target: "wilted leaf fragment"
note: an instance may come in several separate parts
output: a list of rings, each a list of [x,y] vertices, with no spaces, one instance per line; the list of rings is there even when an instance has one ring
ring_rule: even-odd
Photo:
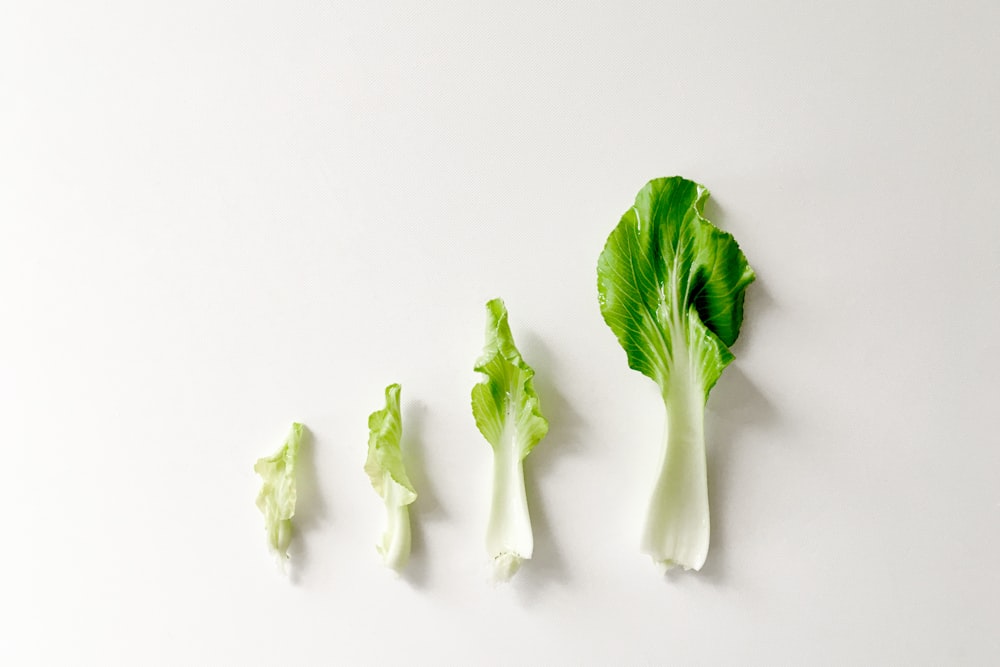
[[[292,536],[292,519],[295,513],[296,499],[296,469],[303,433],[303,424],[293,423],[290,431],[283,445],[274,455],[259,459],[253,469],[264,481],[256,502],[265,519],[265,528],[270,546],[283,560],[288,558],[287,552]]]

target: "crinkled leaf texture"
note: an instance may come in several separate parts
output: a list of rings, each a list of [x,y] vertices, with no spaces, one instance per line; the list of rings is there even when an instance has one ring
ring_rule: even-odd
[[[292,519],[295,513],[296,501],[296,468],[302,440],[304,427],[299,423],[293,423],[290,431],[284,443],[274,455],[259,459],[253,469],[264,481],[256,501],[257,506],[264,515],[269,546],[283,559],[289,558],[287,552],[292,536]]]
[[[474,369],[486,378],[472,389],[472,408],[477,426],[492,448],[494,456],[494,479],[490,518],[487,533],[487,550],[493,561],[495,579],[502,581],[508,580],[519,569],[522,560],[532,557],[533,539],[523,477],[523,460],[548,431],[548,422],[541,414],[539,400],[532,381],[535,372],[523,359],[514,342],[508,322],[508,314],[502,299],[493,299],[487,303],[486,341],[484,351]]]
[[[602,315],[626,352],[630,366],[658,382],[667,410],[666,445],[662,470],[654,492],[643,539],[643,550],[663,565],[700,569],[708,550],[709,522],[703,426],[705,400],[726,366],[734,359],[729,347],[736,341],[742,321],[745,289],[756,277],[734,238],[705,219],[702,212],[709,193],[704,186],[678,176],[649,181],[611,234],[598,262],[598,289]]]
[[[365,469],[375,490],[384,501],[386,509],[386,528],[377,547],[386,565],[398,571],[405,567],[409,557],[411,542],[408,506],[416,500],[417,494],[407,475],[403,462],[401,446],[402,428],[400,409],[400,398],[401,388],[399,384],[391,384],[385,390],[386,407],[371,414],[368,422],[370,433]]]

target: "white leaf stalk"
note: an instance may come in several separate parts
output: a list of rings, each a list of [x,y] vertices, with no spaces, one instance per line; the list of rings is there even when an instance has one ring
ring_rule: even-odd
[[[523,467],[523,458],[514,441],[509,429],[505,429],[505,435],[494,449],[494,468],[492,500],[486,540],[487,551],[492,558],[493,580],[500,582],[508,581],[519,569],[523,560],[531,558],[533,553],[533,536],[526,494]]]
[[[707,557],[710,535],[710,522],[704,425],[705,389],[685,349],[680,349],[675,357],[663,394],[667,418],[664,435],[664,449],[642,536],[641,550],[666,569],[679,565],[686,570],[700,570]]]

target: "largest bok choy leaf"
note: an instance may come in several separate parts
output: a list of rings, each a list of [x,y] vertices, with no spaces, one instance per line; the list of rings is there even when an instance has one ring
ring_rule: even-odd
[[[502,300],[494,299],[487,303],[486,344],[475,369],[486,377],[484,381],[474,386],[472,392],[472,408],[477,427],[493,449],[494,467],[493,492],[487,535],[487,550],[492,559],[494,577],[498,581],[506,581],[516,573],[524,559],[530,559],[533,551],[533,535],[528,510],[522,461],[548,432],[548,423],[540,411],[539,399],[533,387],[534,371],[523,359],[515,345],[509,325],[507,311]]]
[[[653,379],[659,385],[666,410],[665,449],[643,533],[642,550],[663,566],[699,570],[707,557],[710,531],[704,429],[704,410],[708,394],[733,356],[728,347],[736,341],[742,321],[745,289],[756,277],[732,235],[720,230],[703,217],[703,206],[710,193],[704,186],[680,177],[653,179],[638,193],[634,206],[627,211],[609,237],[598,262],[598,288],[602,315],[627,353],[629,366]]]

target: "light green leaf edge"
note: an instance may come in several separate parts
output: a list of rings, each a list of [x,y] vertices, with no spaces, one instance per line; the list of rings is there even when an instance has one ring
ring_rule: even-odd
[[[503,301],[497,297],[486,304],[487,314],[486,341],[483,353],[473,370],[485,375],[485,379],[472,388],[472,409],[478,429],[495,450],[503,442],[506,428],[514,428],[513,437],[522,460],[548,432],[549,424],[541,412],[539,399],[533,385],[534,370],[524,361],[515,344],[508,322],[508,314]],[[512,423],[507,420],[508,416],[515,416]]]

